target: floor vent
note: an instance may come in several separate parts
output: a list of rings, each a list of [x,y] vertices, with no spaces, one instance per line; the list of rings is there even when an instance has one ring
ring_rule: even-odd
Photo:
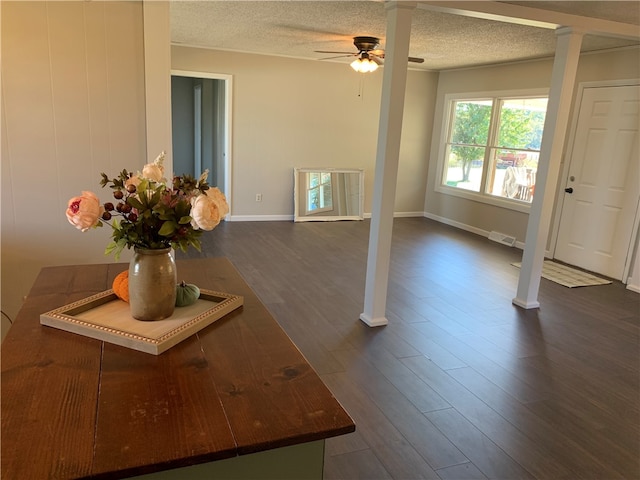
[[[512,247],[515,246],[516,238],[496,231],[491,231],[488,238],[493,241]]]

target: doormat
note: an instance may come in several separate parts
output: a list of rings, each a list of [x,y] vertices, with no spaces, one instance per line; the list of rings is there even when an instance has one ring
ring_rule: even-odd
[[[580,270],[575,269],[546,259],[543,264],[542,277],[569,288],[588,286],[611,284],[612,281],[601,278]],[[516,262],[511,265],[521,268],[521,262]]]

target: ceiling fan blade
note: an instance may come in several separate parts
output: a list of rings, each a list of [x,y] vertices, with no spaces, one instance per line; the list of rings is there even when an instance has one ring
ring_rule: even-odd
[[[322,53],[339,54],[352,55],[356,55],[359,53],[347,52],[329,51],[313,51],[316,53]]]
[[[334,56],[330,57],[327,57],[319,59],[320,60],[327,60],[340,58],[351,57],[357,55],[355,54],[345,54],[343,55]]]
[[[383,65],[383,60],[377,55],[369,54],[369,58],[378,65]]]
[[[408,61],[410,62],[419,63],[424,63],[424,59],[423,58],[413,57],[408,57]],[[384,51],[376,51],[382,53],[373,53],[374,56],[384,60],[385,56]],[[370,55],[372,55],[372,52],[369,52]]]

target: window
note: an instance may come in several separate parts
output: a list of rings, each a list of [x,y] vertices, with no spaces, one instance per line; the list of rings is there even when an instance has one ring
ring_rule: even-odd
[[[547,104],[547,97],[538,96],[534,97],[490,97],[450,100],[448,114],[449,121],[445,148],[442,186],[474,193],[484,196],[510,199],[520,202],[531,202],[534,193],[536,175]]]
[[[332,187],[331,172],[310,172],[306,174],[307,180],[307,200],[306,213],[310,214],[333,210],[332,191]]]

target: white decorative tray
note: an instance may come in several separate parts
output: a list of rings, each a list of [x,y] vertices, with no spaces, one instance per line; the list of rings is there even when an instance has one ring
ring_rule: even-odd
[[[243,305],[243,297],[235,295],[201,289],[200,298],[190,306],[176,308],[172,316],[164,320],[152,321],[142,321],[134,319],[131,315],[128,303],[119,299],[111,289],[39,315],[41,324],[148,353],[158,355],[234,310]]]

